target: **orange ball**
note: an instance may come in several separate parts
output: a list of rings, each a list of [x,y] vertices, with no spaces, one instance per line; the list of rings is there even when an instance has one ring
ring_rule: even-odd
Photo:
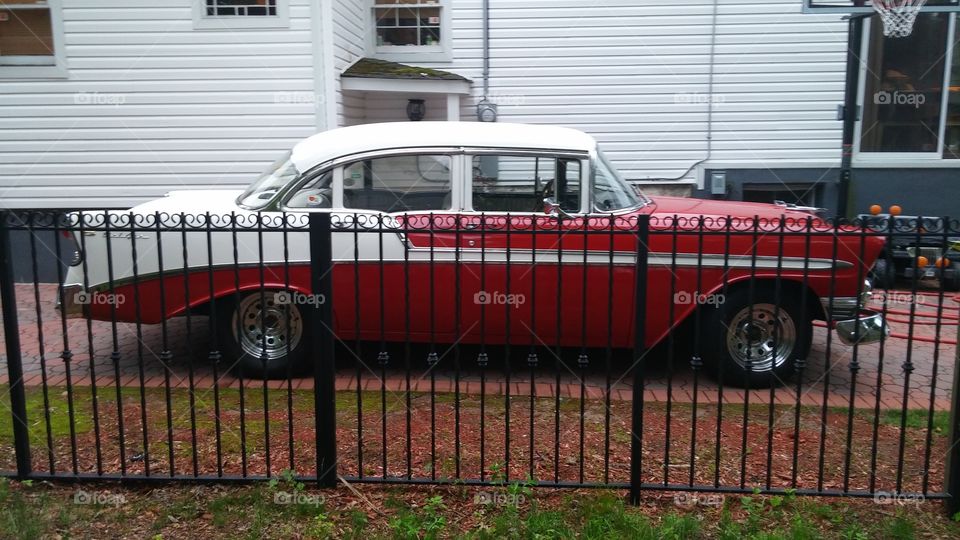
[[[924,256],[921,256],[917,257],[917,266],[920,268],[925,268],[929,263],[928,259]]]
[[[902,212],[902,208],[898,205],[892,205],[889,210],[889,213],[894,216],[899,216]]]
[[[877,215],[881,213],[882,212],[882,208],[879,204],[875,204],[871,206],[870,207],[870,213],[873,215]]]
[[[934,265],[938,268],[945,268],[949,266],[950,264],[950,260],[944,257],[938,258]]]

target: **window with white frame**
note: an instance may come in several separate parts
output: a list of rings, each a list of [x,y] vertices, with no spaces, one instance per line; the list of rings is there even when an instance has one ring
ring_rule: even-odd
[[[62,48],[62,29],[58,0],[19,0],[0,3],[0,77],[32,77],[65,76]]]
[[[273,16],[277,15],[277,0],[205,0],[206,15],[219,17],[230,16]]]
[[[882,25],[876,16],[871,19],[867,41],[867,59],[864,74],[863,110],[859,138],[859,153],[873,156],[937,159],[960,159],[960,56],[956,16],[949,13],[922,13],[918,18],[911,35],[903,38],[887,38],[883,36]]]
[[[375,52],[381,56],[400,55],[412,53],[442,53],[446,51],[449,37],[448,9],[445,0],[372,0],[372,27]]]
[[[244,28],[285,27],[289,25],[287,6],[288,0],[194,0],[194,13],[195,27],[203,29]]]

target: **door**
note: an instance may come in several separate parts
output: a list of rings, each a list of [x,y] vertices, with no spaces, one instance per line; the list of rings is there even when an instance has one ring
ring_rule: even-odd
[[[585,267],[583,263],[585,238],[575,231],[582,230],[584,201],[581,187],[586,177],[587,159],[550,153],[504,153],[466,155],[470,176],[465,212],[462,216],[463,229],[457,241],[463,262],[460,273],[461,333],[466,341],[491,343],[509,340],[511,344],[539,345],[556,341],[557,335],[570,335],[564,330],[582,324],[582,309],[569,310],[561,304],[568,298],[581,302]]]

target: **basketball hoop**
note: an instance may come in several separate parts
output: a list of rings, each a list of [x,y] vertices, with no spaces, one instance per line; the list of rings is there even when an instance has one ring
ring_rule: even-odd
[[[880,16],[883,23],[885,36],[895,38],[908,37],[911,33],[918,14],[927,0],[873,0],[872,7]]]

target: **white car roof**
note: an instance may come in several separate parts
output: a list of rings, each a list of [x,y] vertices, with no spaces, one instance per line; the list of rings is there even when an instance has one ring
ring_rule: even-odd
[[[293,150],[292,159],[298,170],[302,172],[327,161],[352,154],[385,149],[427,147],[486,147],[516,149],[538,149],[581,152],[589,152],[595,148],[596,142],[592,137],[580,131],[564,127],[504,123],[455,122],[402,122],[367,124],[334,129],[314,135],[298,143]]]

